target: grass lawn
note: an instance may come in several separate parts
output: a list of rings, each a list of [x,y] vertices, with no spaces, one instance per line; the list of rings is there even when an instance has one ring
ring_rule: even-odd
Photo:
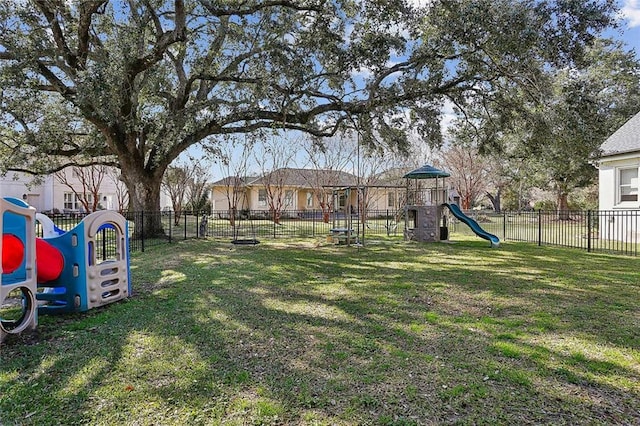
[[[83,314],[53,317],[41,316],[37,332],[7,339],[0,351],[0,424],[136,424],[140,425],[231,424],[364,424],[385,425],[462,424],[640,424],[640,260],[515,242],[490,250],[487,242],[476,238],[459,237],[456,244],[420,244],[390,241],[371,243],[364,249],[329,245],[322,240],[264,242],[257,247],[231,247],[227,242],[194,240],[153,248],[132,258],[133,298]]]

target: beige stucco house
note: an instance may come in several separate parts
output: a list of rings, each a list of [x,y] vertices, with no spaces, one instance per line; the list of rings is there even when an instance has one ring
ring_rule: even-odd
[[[238,210],[266,211],[270,209],[271,200],[276,199],[280,206],[281,210],[318,210],[322,209],[321,203],[330,203],[335,189],[357,185],[357,177],[349,173],[335,170],[320,170],[297,168],[281,168],[260,176],[248,177],[226,177],[211,184],[212,206],[214,211],[227,211],[231,204],[236,204]],[[338,201],[342,206],[357,203],[356,194],[352,192],[350,200],[343,199]]]

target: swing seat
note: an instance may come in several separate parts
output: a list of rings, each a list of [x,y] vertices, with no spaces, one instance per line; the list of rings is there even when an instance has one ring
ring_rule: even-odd
[[[256,239],[233,239],[235,240],[231,240],[231,243],[235,245],[254,245],[260,244],[260,241]]]

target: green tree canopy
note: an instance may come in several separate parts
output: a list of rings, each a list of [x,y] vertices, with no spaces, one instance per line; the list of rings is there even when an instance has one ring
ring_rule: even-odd
[[[418,8],[407,0],[142,0],[26,1],[0,0],[0,96],[3,168],[45,173],[68,164],[115,163],[120,167],[135,210],[158,210],[161,177],[171,162],[192,145],[214,146],[225,135],[292,129],[319,136],[331,136],[346,126],[357,125],[369,145],[385,138],[391,145],[406,148],[404,126],[411,124],[436,145],[440,140],[439,111],[447,98],[464,110],[470,105],[501,103],[500,115],[507,118],[511,107],[503,95],[512,86],[534,86],[546,67],[581,63],[584,50],[600,32],[615,24],[616,10],[614,0],[574,1],[500,0],[433,0]],[[159,223],[147,223],[144,228],[149,232],[160,232]]]
[[[507,145],[512,148],[512,156],[517,155],[537,171],[539,187],[555,191],[558,211],[567,216],[568,196],[572,190],[586,187],[594,182],[597,172],[592,163],[598,157],[600,145],[620,126],[640,110],[640,65],[634,53],[626,51],[620,43],[609,40],[599,39],[585,51],[585,61],[579,64],[546,70],[545,83],[534,93],[525,93],[520,89],[512,95],[512,101],[521,102],[522,107],[509,127],[496,128],[489,112],[483,123],[486,134],[497,138],[501,150]]]
[[[568,196],[573,189],[586,187],[594,182],[598,172],[592,163],[598,156],[600,146],[615,130],[640,110],[640,65],[633,54],[624,51],[621,45],[602,40],[588,51],[588,61],[585,67],[562,69],[555,73],[551,85],[551,94],[545,103],[546,108],[541,117],[542,125],[534,126],[533,143],[528,144],[528,151],[548,177],[550,188],[556,192],[558,209],[563,215],[568,209]],[[541,115],[537,112],[533,117]]]

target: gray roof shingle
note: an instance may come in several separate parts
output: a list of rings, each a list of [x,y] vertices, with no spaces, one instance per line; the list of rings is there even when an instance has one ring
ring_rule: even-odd
[[[311,169],[289,168],[282,168],[271,172],[264,176],[247,182],[248,185],[263,185],[269,180],[269,176],[277,175],[276,180],[281,181],[284,185],[288,186],[309,187],[313,186],[312,182],[316,184],[328,184],[342,186],[355,185],[357,181],[357,177],[349,173],[337,170],[323,170]]]
[[[245,184],[258,178],[257,176],[240,177],[236,176],[230,176],[219,180],[212,183],[211,186],[232,186],[236,185],[241,186]]]
[[[640,151],[640,112],[630,119],[609,137],[601,146],[602,156],[610,156],[618,154],[631,152]]]

